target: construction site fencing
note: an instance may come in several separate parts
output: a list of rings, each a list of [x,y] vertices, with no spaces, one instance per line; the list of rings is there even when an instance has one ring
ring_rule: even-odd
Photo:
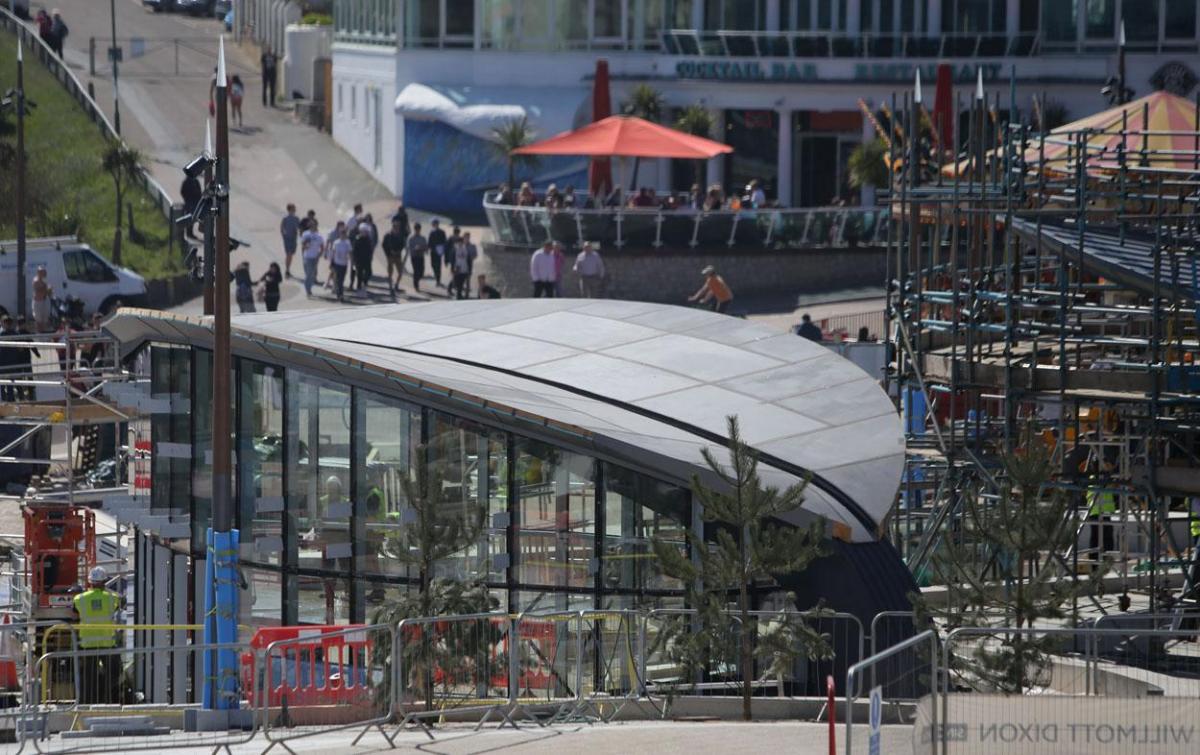
[[[1074,628],[959,628],[950,632],[943,643],[941,663],[946,670],[939,708],[923,700],[918,712],[922,742],[927,722],[929,731],[941,732],[943,753],[984,753],[1020,751],[1024,753],[1087,752],[1091,753],[1146,752],[1195,752],[1200,746],[1200,655],[1195,651],[1196,631],[1137,628],[1080,629]]]
[[[396,697],[395,670],[396,627],[390,623],[347,627],[332,626],[275,627],[259,629],[250,642],[249,651],[242,654],[242,686],[253,691],[252,699],[267,744],[264,753],[279,745],[288,750],[286,742],[332,731],[359,729],[354,745],[374,728],[391,744],[394,737],[383,728],[395,720]]]
[[[740,693],[742,641],[753,643],[752,694],[761,697],[823,697],[826,693],[826,677],[832,673],[839,677],[848,665],[864,657],[865,635],[861,621],[853,614],[828,611],[751,611],[749,624],[744,625],[740,614],[733,611],[723,612],[725,622],[719,627],[702,627],[695,609],[656,609],[644,614],[641,632],[640,676],[647,696],[681,693],[727,695]],[[801,622],[824,639],[826,657],[810,658],[803,653],[788,663],[780,663],[773,640],[791,622]],[[684,645],[678,641],[683,635],[700,631],[708,632],[709,642],[704,663],[689,662]],[[695,677],[686,678],[689,667]]]
[[[38,633],[57,622],[53,621],[31,621],[0,624],[0,732],[13,732],[13,738],[21,738],[24,727],[23,718],[28,707],[36,702],[35,690],[38,686],[31,681],[37,658],[35,651]]]
[[[877,679],[883,675],[876,672],[882,669],[893,668],[898,660],[907,657],[914,660],[913,673],[928,680],[927,684],[931,694],[926,698],[932,717],[923,735],[912,724],[912,714],[899,706],[886,706],[887,702],[912,702],[911,698],[899,697],[887,693],[886,688],[872,683],[871,689],[866,691],[871,701],[866,732],[859,723],[859,735],[867,734],[868,746],[860,748],[871,753],[902,751],[907,749],[907,744],[900,746],[899,741],[909,738],[908,730],[892,728],[889,732],[890,737],[900,736],[896,741],[889,740],[886,747],[878,738],[883,737],[882,724],[886,720],[912,727],[912,752],[938,752],[931,733],[937,730],[937,707],[932,701],[936,695],[937,661],[937,633],[933,630],[926,630],[908,639],[875,653],[849,667],[846,673],[845,700],[845,754],[850,755],[854,750],[855,717],[853,704],[863,695],[862,678]],[[890,714],[885,720],[885,708]]]
[[[519,658],[525,643],[515,639],[520,631],[519,620],[505,613],[483,613],[457,616],[411,618],[399,622],[394,633],[394,675],[391,681],[396,712],[401,715],[400,727],[419,726],[432,738],[430,720],[476,720],[479,727],[496,717],[511,724],[510,712],[520,683],[549,685],[559,672],[553,660],[532,665],[523,680],[520,676]],[[552,668],[544,677],[534,674],[533,668]]]
[[[36,685],[49,684],[52,689],[40,691],[40,703],[25,706],[21,716],[23,739],[32,740],[35,749],[40,753],[119,752],[187,747],[223,748],[247,743],[256,736],[257,727],[252,708],[244,707],[241,730],[194,731],[188,720],[197,706],[145,704],[131,671],[139,664],[187,664],[176,678],[188,681],[194,693],[199,685],[217,682],[189,672],[201,666],[203,654],[230,651],[256,656],[248,643],[222,644],[189,644],[142,647],[84,648],[44,653],[38,658],[32,680]],[[254,689],[231,692],[240,707],[243,697],[254,697]]]
[[[928,693],[932,681],[921,671],[926,661],[921,657],[922,645],[915,645],[893,653],[870,667],[870,688],[882,685],[889,700],[915,701]],[[886,650],[894,648],[920,634],[915,615],[913,611],[885,611],[876,615],[871,621],[869,656],[873,657]]]

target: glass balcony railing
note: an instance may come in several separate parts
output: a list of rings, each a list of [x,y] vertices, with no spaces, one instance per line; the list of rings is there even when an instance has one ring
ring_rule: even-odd
[[[495,239],[502,244],[536,247],[551,239],[573,247],[587,240],[609,248],[679,248],[726,246],[733,248],[796,249],[835,248],[884,245],[887,238],[889,217],[887,208],[775,208],[744,210],[694,211],[686,209],[549,209],[545,207],[519,207],[484,201],[484,208]]]
[[[1003,33],[985,34],[945,34],[930,36],[919,34],[865,34],[844,35],[816,32],[770,32],[672,30],[663,32],[663,48],[668,54],[686,56],[811,58],[976,58],[1025,57],[1037,54],[1040,49],[1040,40],[1037,34],[1019,34],[1011,37]]]

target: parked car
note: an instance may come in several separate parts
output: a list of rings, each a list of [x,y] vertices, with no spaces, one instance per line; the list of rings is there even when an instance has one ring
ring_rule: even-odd
[[[224,19],[232,10],[232,0],[215,0],[213,8],[213,16],[218,19]]]
[[[77,314],[82,318],[95,312],[108,313],[119,303],[134,306],[144,301],[147,289],[144,278],[132,270],[114,266],[94,252],[91,248],[71,237],[44,239],[29,239],[27,243],[26,262],[26,293],[30,297],[34,273],[41,265],[46,268],[48,281],[54,297],[65,300],[69,297],[79,301],[82,311]],[[17,284],[16,243],[12,241],[1,241],[0,246],[5,253],[0,256],[0,313],[13,313],[17,311]]]
[[[216,0],[175,0],[176,6],[180,12],[195,16],[202,16],[211,17],[213,13],[213,8]]]
[[[155,12],[173,11],[177,10],[177,5],[176,0],[142,0],[143,7],[149,7]]]

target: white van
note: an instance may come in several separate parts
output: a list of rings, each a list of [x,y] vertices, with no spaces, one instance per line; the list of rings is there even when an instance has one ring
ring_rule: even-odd
[[[146,283],[142,276],[126,268],[116,267],[73,237],[29,239],[26,244],[26,294],[32,301],[32,282],[39,265],[47,269],[47,278],[56,299],[76,298],[82,302],[85,316],[95,312],[108,313],[117,305],[136,306],[143,303],[146,295]],[[15,241],[0,241],[0,313],[13,313],[17,312],[17,245]],[[27,304],[26,311],[32,308]]]

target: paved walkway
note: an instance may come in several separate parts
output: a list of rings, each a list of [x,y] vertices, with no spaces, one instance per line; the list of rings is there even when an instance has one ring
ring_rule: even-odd
[[[563,725],[555,727],[473,731],[468,726],[443,730],[433,742],[419,732],[407,732],[396,739],[397,750],[392,750],[377,732],[367,734],[359,746],[350,746],[358,731],[335,732],[286,742],[295,753],[317,753],[335,755],[417,751],[450,755],[471,755],[500,752],[519,752],[525,755],[554,755],[584,753],[627,755],[632,752],[669,755],[786,753],[790,755],[824,755],[829,752],[827,724],[794,722],[712,723],[659,721],[585,725]],[[911,726],[889,726],[882,729],[881,752],[894,755],[911,753]],[[268,743],[259,735],[250,742],[230,748],[235,755],[259,755]],[[867,753],[867,728],[855,726],[855,752]],[[183,755],[211,754],[212,746],[162,750]],[[845,725],[837,726],[838,752],[844,752]],[[173,748],[182,744],[182,738],[172,738]],[[102,746],[104,740],[91,740]]]
[[[284,261],[277,227],[287,202],[294,202],[301,214],[312,208],[327,232],[334,220],[347,217],[357,201],[373,214],[382,235],[387,229],[397,202],[386,189],[333,142],[329,135],[294,121],[290,109],[262,107],[257,48],[239,47],[226,35],[228,74],[240,76],[245,84],[244,127],[231,130],[231,236],[249,242],[251,247],[233,252],[233,263],[248,259],[253,276],[262,275],[270,261]],[[176,199],[183,176],[181,167],[202,151],[210,83],[222,26],[218,20],[149,11],[137,0],[116,0],[117,32],[126,58],[119,68],[122,132],[126,139],[149,156],[149,170]],[[110,30],[109,4],[88,0],[62,0],[56,3],[71,29],[66,45],[66,60],[83,82],[94,83],[97,101],[111,117],[113,110],[111,68],[103,58]],[[299,278],[285,282],[280,309],[340,306],[329,296],[307,301]],[[391,301],[380,281],[369,299],[354,299],[355,303]],[[89,38],[96,37],[96,76],[89,76]],[[177,308],[183,312],[200,312],[199,299]],[[427,224],[429,214],[410,211],[411,219]],[[143,39],[137,58],[129,37]],[[445,296],[429,282],[432,298]],[[382,252],[376,251],[376,269],[384,262]],[[292,272],[303,274],[298,258]]]

